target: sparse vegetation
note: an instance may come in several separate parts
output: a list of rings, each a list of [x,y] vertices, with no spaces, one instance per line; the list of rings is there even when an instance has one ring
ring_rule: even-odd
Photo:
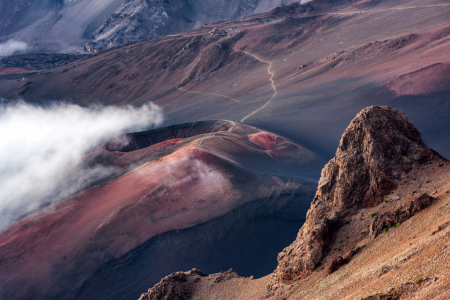
[[[427,180],[426,179],[425,183],[429,183],[431,181]]]
[[[377,213],[374,212],[370,214],[371,217],[375,219],[378,218]]]
[[[438,167],[442,167],[443,165],[444,164],[440,163],[439,162]]]
[[[423,278],[421,277],[417,279],[416,283],[418,284],[422,282],[423,280]]]

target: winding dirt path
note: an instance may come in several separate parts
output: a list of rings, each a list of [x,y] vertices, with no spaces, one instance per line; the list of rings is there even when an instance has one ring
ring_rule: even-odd
[[[254,58],[261,62],[266,63],[268,64],[268,68],[267,71],[270,76],[269,81],[270,79],[273,91],[273,94],[271,98],[262,106],[244,117],[240,122],[243,122],[250,117],[266,107],[272,100],[276,95],[277,91],[274,80],[273,81],[274,74],[272,70],[271,72],[272,63],[268,61],[266,61],[253,54],[246,51],[241,50],[237,50],[235,49],[236,52],[241,52],[253,57]]]
[[[237,124],[233,121],[229,120],[229,122],[233,125],[229,128],[228,132],[232,133],[232,131],[236,125]]]

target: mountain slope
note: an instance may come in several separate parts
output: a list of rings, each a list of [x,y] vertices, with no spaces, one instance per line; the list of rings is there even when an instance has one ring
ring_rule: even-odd
[[[232,1],[204,0],[199,1],[185,0],[47,0],[14,1],[0,0],[0,41],[11,39],[22,41],[30,44],[29,48],[35,52],[73,52],[84,51],[84,45],[88,51],[99,51],[133,41],[150,38],[159,35],[171,34],[194,29],[204,24],[224,20],[232,20],[244,17],[256,12],[263,12],[280,5],[292,2],[287,0],[262,1],[236,0]]]
[[[446,73],[450,41],[448,17],[450,6],[442,1],[434,1],[426,5],[418,1],[399,1],[390,2],[358,2],[349,6],[335,7],[313,3],[301,5],[295,3],[238,21],[218,23],[173,36],[159,37],[102,53],[21,81],[4,79],[0,94],[7,98],[20,97],[30,102],[43,101],[47,99],[63,99],[84,105],[92,103],[115,104],[139,104],[153,101],[164,108],[167,124],[210,119],[232,119],[277,132],[328,157],[332,157],[340,136],[346,125],[359,110],[369,105],[389,105],[405,111],[423,133],[425,141],[445,156],[449,156],[450,135],[444,129],[450,126],[446,113],[449,108],[448,94],[449,90],[441,79]],[[426,85],[419,79],[435,68],[440,76],[427,76]],[[417,86],[416,91],[408,91],[407,84]]]
[[[254,253],[258,247],[265,245],[260,257],[264,262],[253,268],[252,260],[243,259],[248,254],[228,256],[228,263],[234,262],[242,272],[257,272],[260,276],[275,266],[275,261],[267,260],[267,255],[281,250],[281,245],[266,245],[258,241],[261,236],[286,242],[290,237],[270,230],[271,225],[284,228],[293,235],[292,229],[301,224],[313,190],[314,177],[322,160],[310,151],[276,135],[245,125],[229,121],[205,121],[178,125],[122,136],[92,150],[86,157],[86,163],[103,165],[114,169],[119,175],[109,181],[96,185],[56,204],[41,209],[12,224],[0,234],[0,298],[5,299],[29,299],[31,294],[36,299],[109,299],[137,297],[139,289],[155,283],[167,272],[171,272],[181,265],[198,263],[212,271],[223,265],[209,261],[212,252],[223,253],[221,249],[236,252],[247,248],[248,253]],[[254,244],[241,247],[246,244],[244,237],[256,239]],[[180,242],[191,250],[180,253],[183,247]],[[143,279],[135,280],[136,275]]]
[[[279,264],[275,272],[261,279],[245,278],[231,272],[207,275],[195,270],[187,273],[176,273],[163,279],[139,299],[164,298],[172,291],[178,291],[177,297],[169,299],[323,299],[444,299],[448,297],[449,270],[450,198],[450,162],[424,144],[417,130],[400,111],[387,107],[374,106],[362,110],[350,124],[343,135],[335,157],[324,168],[314,200],[296,240],[278,255]]]

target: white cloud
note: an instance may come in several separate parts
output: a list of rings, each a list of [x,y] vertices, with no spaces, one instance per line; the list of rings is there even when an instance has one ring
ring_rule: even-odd
[[[0,56],[8,56],[13,54],[16,52],[25,50],[27,48],[27,44],[25,42],[13,40],[10,40],[6,42],[0,44]]]
[[[0,229],[21,217],[43,206],[60,200],[69,196],[95,181],[109,175],[115,170],[104,166],[99,166],[87,168],[81,165],[82,159],[86,152],[103,142],[126,131],[133,131],[146,129],[152,126],[159,125],[162,121],[162,110],[157,106],[153,104],[146,105],[140,108],[126,107],[103,107],[85,108],[75,105],[63,103],[57,103],[44,107],[19,102],[12,104],[0,104]]]

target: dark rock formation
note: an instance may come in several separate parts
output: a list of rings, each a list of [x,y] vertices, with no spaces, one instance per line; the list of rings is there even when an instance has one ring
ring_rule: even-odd
[[[164,1],[132,0],[127,0],[122,5],[120,9],[105,20],[101,27],[93,33],[95,40],[87,43],[85,48],[89,51],[97,52],[109,48],[122,45],[130,42],[157,36],[156,30],[163,25],[169,20]]]
[[[292,2],[287,0],[277,1],[263,1],[235,0],[226,2],[215,0],[192,1],[186,0],[174,0],[170,1],[162,0],[128,0],[123,3],[121,7],[104,21],[101,27],[96,30],[93,34],[94,40],[87,43],[85,47],[89,51],[98,52],[109,48],[126,44],[130,42],[146,39],[160,35],[171,34],[190,30],[205,24],[223,20],[233,20],[245,17],[257,12],[261,12],[269,10],[279,5],[283,5]]]
[[[374,295],[361,299],[364,300],[395,300],[400,299],[401,295],[400,293],[390,292],[389,293],[385,293],[376,295]]]
[[[357,247],[351,250],[343,256],[340,256],[336,258],[333,260],[328,268],[328,274],[330,274],[334,272],[340,268],[342,266],[349,263],[353,257],[355,255],[360,251],[360,247]]]
[[[141,295],[140,300],[151,300],[155,299],[164,300],[188,300],[195,292],[197,284],[206,277],[212,284],[214,284],[234,278],[240,278],[239,274],[232,269],[231,269],[226,272],[221,272],[209,275],[201,271],[194,268],[190,271],[186,272],[176,272],[163,278],[163,279],[146,293]]]
[[[370,230],[373,236],[376,237],[381,233],[396,225],[404,222],[419,212],[431,205],[433,198],[428,195],[424,193],[419,197],[412,200],[398,209],[393,212],[388,212],[383,214],[375,219],[370,226]]]
[[[338,230],[345,216],[354,215],[359,208],[372,207],[381,203],[383,194],[394,188],[402,173],[410,170],[413,162],[429,151],[422,139],[419,131],[410,123],[405,115],[398,110],[388,107],[373,106],[364,109],[354,118],[342,136],[336,155],[323,169],[317,192],[308,212],[306,221],[300,230],[296,240],[279,254],[277,271],[280,279],[287,280],[306,275],[316,268],[321,261],[327,248],[331,241],[333,231]],[[423,206],[414,202],[411,212]]]
[[[14,55],[4,58],[0,60],[0,66],[10,68],[24,68],[36,70],[45,69],[52,69],[62,65],[64,65],[83,58],[90,55],[76,54],[68,54],[58,53],[50,54],[42,53],[40,54],[20,54]]]
[[[192,283],[197,282],[203,277],[207,277],[207,274],[201,271],[194,268],[190,271],[186,272],[176,272],[163,278],[162,280],[146,293],[141,295],[140,300],[150,300],[154,299],[167,300],[188,300],[192,292]]]

